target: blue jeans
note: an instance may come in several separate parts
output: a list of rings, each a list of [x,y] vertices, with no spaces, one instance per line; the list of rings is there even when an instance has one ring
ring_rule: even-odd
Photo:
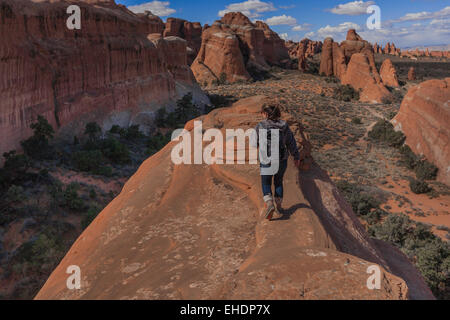
[[[288,162],[287,160],[282,160],[280,163],[278,173],[275,175],[261,175],[263,196],[266,198],[269,196],[272,196],[272,179],[275,187],[275,197],[278,198],[283,198],[283,178],[287,168]],[[262,167],[265,165],[261,165]]]

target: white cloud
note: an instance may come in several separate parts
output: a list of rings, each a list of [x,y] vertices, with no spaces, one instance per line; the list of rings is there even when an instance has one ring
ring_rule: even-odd
[[[348,30],[351,29],[360,30],[361,28],[359,25],[352,22],[345,22],[336,26],[332,26],[328,25],[319,29],[315,32],[310,32],[305,35],[306,37],[315,39],[322,40],[328,37],[332,37],[336,41],[340,41],[345,39]]]
[[[275,16],[270,18],[266,20],[266,23],[271,26],[282,25],[290,25],[292,26],[297,24],[297,20],[290,16],[283,15],[279,16]]]
[[[306,31],[310,30],[310,29],[312,25],[307,23],[303,23],[305,24],[294,26],[292,29],[292,31]]]
[[[283,33],[279,34],[279,35],[281,39],[286,40],[288,39],[288,34],[286,33]]]
[[[373,1],[366,1],[368,2],[360,1],[352,1],[354,2],[349,2],[344,4],[340,4],[333,8],[328,10],[335,14],[344,15],[362,15],[367,14],[367,8],[376,3]]]
[[[165,17],[170,15],[176,12],[176,10],[169,7],[170,6],[170,2],[162,1],[154,1],[145,3],[139,5],[129,6],[128,9],[136,13],[143,13],[146,11],[150,11],[154,14],[158,16]]]
[[[410,21],[426,20],[435,19],[440,19],[450,17],[450,6],[448,6],[439,11],[433,12],[429,12],[425,11],[416,13],[408,13],[402,17],[401,18],[388,21],[388,23],[392,23]]]
[[[219,11],[218,16],[223,17],[226,13],[233,12],[240,12],[250,18],[256,18],[261,16],[261,13],[269,12],[277,10],[272,3],[268,2],[264,2],[259,0],[249,0],[244,2],[238,3],[234,3],[227,6],[226,9]]]
[[[376,42],[379,44],[384,44],[388,42],[395,43],[396,46],[400,48],[410,47],[424,45],[439,45],[446,41],[445,39],[450,39],[450,19],[435,19],[427,23],[418,23],[406,27],[393,25],[383,25],[383,28],[379,30],[368,30],[360,31],[359,34],[365,39],[372,43]]]

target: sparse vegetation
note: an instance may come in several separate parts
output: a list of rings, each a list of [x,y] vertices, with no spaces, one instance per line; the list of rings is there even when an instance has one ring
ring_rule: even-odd
[[[417,180],[413,179],[410,182],[410,190],[416,194],[422,194],[430,192],[432,189],[427,183],[421,180]]]
[[[377,238],[391,243],[401,249],[415,264],[426,280],[434,294],[437,298],[446,300],[450,299],[450,245],[434,235],[431,231],[429,226],[410,220],[407,216],[403,215],[391,214],[381,223],[373,225],[369,228],[370,234]]]
[[[375,125],[368,135],[372,140],[380,141],[386,143],[390,146],[399,148],[403,145],[406,138],[403,133],[399,131],[395,131],[393,125],[389,122],[381,118]]]
[[[352,86],[348,85],[339,85],[335,90],[335,99],[347,102],[354,101],[358,101],[360,97],[360,96],[359,92],[355,90]]]

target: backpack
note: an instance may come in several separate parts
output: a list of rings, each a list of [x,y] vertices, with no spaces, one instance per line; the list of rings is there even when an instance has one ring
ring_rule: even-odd
[[[279,130],[279,139],[278,143],[279,147],[279,159],[280,161],[285,158],[287,150],[286,145],[285,136],[286,138],[286,129],[287,127],[285,123],[281,128],[279,124],[280,123],[276,123],[268,122],[264,129],[268,130],[267,131],[267,153],[270,158],[271,154],[272,136],[271,131],[272,129]]]

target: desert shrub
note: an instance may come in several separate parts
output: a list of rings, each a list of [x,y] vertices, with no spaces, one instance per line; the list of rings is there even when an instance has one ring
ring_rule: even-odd
[[[438,170],[436,166],[429,162],[425,160],[420,160],[414,168],[414,172],[416,173],[416,177],[420,180],[435,180],[437,176]]]
[[[92,172],[97,171],[103,162],[103,153],[99,150],[81,150],[83,151],[74,152],[72,156],[72,160],[73,164],[77,170],[85,172]]]
[[[78,211],[82,211],[85,207],[84,201],[80,198],[78,193],[80,186],[76,183],[70,183],[65,189],[63,193],[64,205],[65,206],[72,210]]]
[[[127,140],[135,140],[144,137],[144,134],[140,131],[139,126],[140,125],[131,125],[131,126],[126,129],[125,129],[120,133],[121,137]]]
[[[430,192],[432,189],[426,182],[419,180],[412,179],[410,182],[410,190],[416,194],[422,194]]]
[[[343,180],[342,180],[337,183],[338,190],[343,194],[347,201],[351,204],[353,211],[357,214],[361,216],[365,216],[369,214],[373,210],[378,208],[381,203],[375,198],[368,193],[363,190],[359,185],[353,184]]]
[[[369,231],[371,235],[381,240],[386,241],[400,248],[416,265],[436,297],[440,299],[450,299],[450,245],[434,235],[431,231],[430,227],[420,223],[414,222],[405,215],[390,215],[381,223],[370,227]]]
[[[101,153],[107,158],[111,161],[117,164],[125,164],[129,163],[131,159],[129,151],[126,145],[121,143],[116,138],[110,137],[101,141],[100,145]]]
[[[400,153],[402,157],[401,162],[408,168],[414,171],[418,180],[435,180],[437,176],[438,169],[435,165],[431,163],[426,160],[422,159],[415,154],[408,145],[404,145],[399,148]]]
[[[85,129],[84,134],[87,135],[90,141],[95,141],[99,139],[102,133],[102,130],[100,126],[95,122],[89,122],[91,123],[87,123]]]
[[[153,155],[159,151],[171,141],[171,134],[169,133],[165,135],[162,135],[162,134],[158,132],[157,134],[149,138],[147,142],[147,152],[149,155]]]
[[[21,142],[25,154],[32,158],[37,159],[45,159],[50,158],[54,155],[48,142],[53,138],[54,132],[53,128],[44,117],[38,115],[37,121],[30,126],[34,133],[30,138]]]
[[[353,117],[355,118],[352,118],[352,123],[355,124],[359,125],[363,123],[362,122],[361,118],[357,117]]]
[[[100,175],[106,177],[110,177],[113,175],[113,171],[112,167],[107,165],[102,165],[104,166],[100,166],[96,169],[92,171],[93,174]]]
[[[167,126],[166,119],[168,114],[166,109],[164,106],[156,111],[155,118],[155,123],[158,127],[163,128],[164,128]]]
[[[90,207],[88,211],[84,213],[81,222],[81,226],[83,230],[87,228],[93,221],[96,218],[100,211],[100,209],[96,207]]]
[[[335,99],[347,102],[354,101],[358,101],[360,97],[360,96],[359,92],[355,90],[352,86],[348,85],[340,85],[335,89],[335,93],[334,95]]]
[[[0,187],[7,187],[11,183],[15,182],[19,182],[26,178],[28,170],[31,164],[31,160],[27,155],[23,154],[17,154],[15,150],[2,154],[5,159],[4,166],[0,173]]]
[[[415,168],[419,160],[417,156],[414,153],[409,146],[405,145],[404,145],[399,148],[400,153],[402,157],[402,162],[407,168],[411,169],[411,170]]]
[[[156,122],[159,127],[170,128],[175,128],[184,127],[185,123],[201,115],[200,109],[193,103],[192,98],[192,93],[188,93],[182,98],[177,101],[177,105],[174,111],[175,112],[167,113],[164,108],[158,110],[156,117]]]
[[[395,147],[399,147],[403,145],[406,138],[403,133],[399,131],[395,131],[393,125],[389,122],[381,118],[375,125],[372,130],[368,134],[369,138],[383,142],[387,143],[390,146]]]
[[[112,134],[117,134],[122,135],[124,131],[125,130],[118,125],[113,125],[109,131]]]

